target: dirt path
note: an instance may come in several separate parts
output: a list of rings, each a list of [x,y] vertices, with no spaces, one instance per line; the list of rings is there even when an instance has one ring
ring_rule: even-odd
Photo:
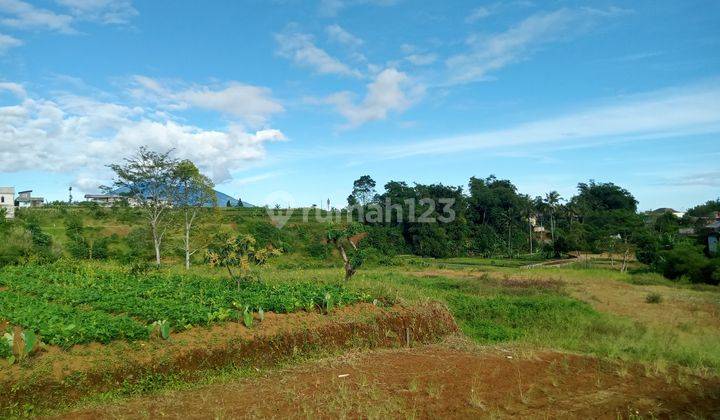
[[[535,352],[496,348],[483,350],[459,340],[457,342],[409,349],[364,352],[305,364],[289,369],[269,372],[260,377],[213,385],[190,391],[177,391],[158,396],[137,398],[123,403],[68,413],[61,418],[93,419],[98,418],[371,418],[393,417],[414,418],[541,417],[614,418],[642,415],[659,417],[720,414],[720,381],[665,373],[657,376],[641,367],[599,361],[595,358],[547,351]]]

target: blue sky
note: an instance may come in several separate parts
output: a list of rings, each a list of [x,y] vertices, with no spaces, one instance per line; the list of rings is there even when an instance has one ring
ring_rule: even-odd
[[[512,180],[524,194],[538,195],[554,189],[569,199],[578,183],[591,179],[614,182],[632,191],[643,209],[667,206],[683,209],[720,195],[720,3],[716,1],[485,1],[337,0],[209,1],[56,0],[41,1],[0,0],[0,184],[32,189],[50,199],[64,199],[71,184],[77,196],[94,191],[111,177],[105,165],[122,159],[142,144],[160,150],[174,148],[178,157],[191,159],[216,181],[219,190],[252,203],[312,204],[329,198],[335,206],[343,205],[354,179],[369,173],[381,186],[389,180],[466,185],[469,177],[493,175]]]

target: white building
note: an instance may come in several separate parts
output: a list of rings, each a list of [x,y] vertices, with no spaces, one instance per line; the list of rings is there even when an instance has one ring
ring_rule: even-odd
[[[121,202],[124,200],[127,200],[127,198],[119,195],[109,194],[87,194],[83,197],[85,197],[86,201],[96,203],[102,206],[110,206],[113,204]]]
[[[27,190],[25,191],[18,192],[18,196],[15,202],[18,208],[32,207],[38,207],[44,205],[44,197],[32,197],[32,190]]]
[[[14,187],[0,187],[0,208],[6,209],[6,218],[14,218],[14,213],[15,191]]]

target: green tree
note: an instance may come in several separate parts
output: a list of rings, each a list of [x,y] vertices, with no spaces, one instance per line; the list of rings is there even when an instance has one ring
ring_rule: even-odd
[[[70,213],[65,217],[66,235],[69,240],[67,246],[69,252],[75,259],[94,259],[101,260],[106,259],[109,255],[109,246],[111,239],[107,236],[102,234],[99,228],[84,227],[82,220],[77,214]]]
[[[171,151],[160,153],[152,151],[145,147],[140,147],[133,157],[124,159],[124,163],[108,165],[116,175],[112,187],[103,187],[107,192],[117,189],[132,202],[142,207],[151,231],[157,266],[161,265],[161,251],[162,243],[170,225],[170,213],[176,194],[176,185],[174,181],[177,160],[170,157]]]
[[[193,248],[191,242],[191,233],[193,225],[203,208],[208,205],[216,206],[216,196],[213,189],[215,184],[207,177],[200,173],[199,169],[190,160],[184,160],[177,163],[174,169],[173,178],[173,182],[175,186],[175,205],[179,208],[182,213],[183,221],[183,241],[185,257],[185,268],[189,270],[190,266],[191,256],[197,252],[199,248]]]
[[[368,175],[364,175],[354,181],[352,193],[348,198],[348,204],[351,205],[359,204],[364,206],[374,201],[376,194],[375,185],[376,187],[376,182]]]
[[[334,245],[337,249],[343,261],[343,265],[345,272],[345,281],[349,281],[356,271],[363,264],[363,255],[359,248],[359,243],[366,235],[362,226],[358,223],[352,223],[347,225],[330,225],[327,229],[326,233],[328,242]]]
[[[557,191],[551,191],[544,196],[544,202],[549,213],[551,232],[551,237],[552,241],[555,241],[555,216],[557,208],[559,204],[563,199]]]

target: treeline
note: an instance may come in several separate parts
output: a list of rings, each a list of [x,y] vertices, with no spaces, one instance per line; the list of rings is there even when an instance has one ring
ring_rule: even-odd
[[[637,201],[629,191],[615,184],[591,181],[578,184],[576,194],[566,198],[554,191],[535,197],[520,193],[511,181],[492,176],[470,179],[467,187],[390,181],[378,192],[374,180],[366,174],[355,181],[344,214],[357,217],[363,230],[362,253],[357,255],[357,262],[365,260],[382,264],[391,263],[394,255],[403,254],[440,258],[459,256],[557,258],[566,256],[571,252],[610,253],[623,271],[632,256],[671,279],[685,279],[692,282],[720,283],[720,258],[710,254],[707,245],[709,214],[720,210],[720,199],[691,208],[681,220],[670,212],[640,214],[637,210]],[[158,266],[166,256],[184,260],[184,265],[204,261],[208,248],[227,241],[228,235],[251,234],[258,242],[258,246],[269,247],[310,260],[332,260],[340,248],[332,244],[350,242],[333,233],[359,234],[355,230],[322,223],[307,223],[294,217],[283,229],[273,226],[263,208],[235,214],[235,209],[207,208],[208,203],[215,204],[212,182],[191,162],[174,160],[169,153],[160,154],[141,148],[134,156],[110,167],[116,175],[111,189],[122,191],[127,200],[109,209],[87,204],[76,210],[60,205],[55,208],[62,216],[63,241],[57,241],[59,231],[51,235],[41,229],[39,215],[43,210],[18,211],[17,220],[9,223],[0,212],[0,265],[51,261],[65,255],[80,259],[115,259],[130,263],[145,263],[152,257]],[[87,223],[78,210],[96,221],[107,217],[131,228],[108,234],[107,223]],[[695,228],[695,235],[679,234],[680,227]]]
[[[366,175],[355,181],[347,203],[351,206],[360,206],[365,209],[363,222],[369,231],[368,244],[386,255],[406,253],[438,258],[471,255],[516,257],[521,254],[541,254],[546,257],[561,257],[572,251],[619,254],[618,266],[624,270],[631,255],[671,278],[685,277],[690,281],[717,284],[720,280],[720,260],[708,254],[706,235],[702,230],[709,212],[720,211],[720,199],[692,208],[682,220],[669,212],[657,215],[637,213],[637,201],[629,191],[615,184],[591,181],[577,184],[577,194],[566,199],[554,191],[535,197],[520,193],[512,181],[492,177],[470,179],[467,188],[437,184],[409,184],[392,180],[385,185],[383,191],[377,192],[375,180]],[[680,236],[679,227],[698,227],[698,235]],[[378,219],[371,217],[375,212],[391,216]],[[449,212],[455,216],[451,221],[446,220]]]

